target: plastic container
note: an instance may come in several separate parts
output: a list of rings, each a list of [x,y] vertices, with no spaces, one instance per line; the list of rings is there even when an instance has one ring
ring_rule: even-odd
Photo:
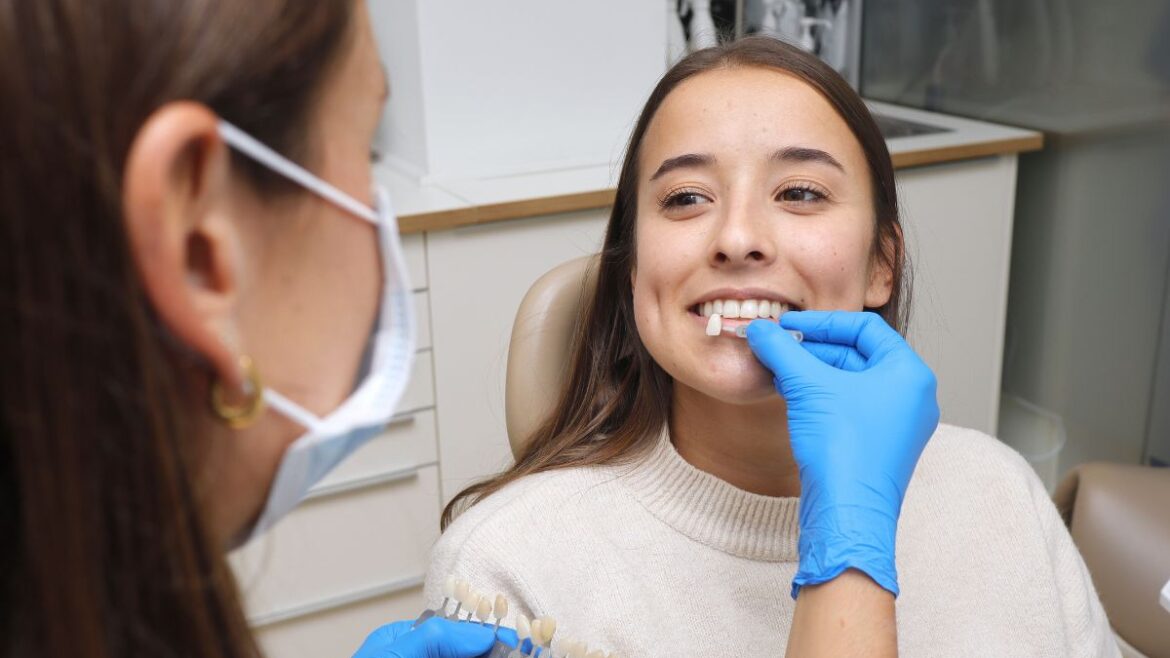
[[[1067,441],[1065,426],[1060,416],[1015,395],[1004,392],[1001,396],[998,431],[1000,440],[1017,450],[1035,470],[1050,494],[1054,491],[1061,474],[1059,465],[1061,453]]]

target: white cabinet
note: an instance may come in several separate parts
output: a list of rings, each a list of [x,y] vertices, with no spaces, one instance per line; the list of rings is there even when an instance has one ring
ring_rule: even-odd
[[[943,421],[973,428],[995,435],[998,418],[1017,158],[1012,154],[902,170],[896,175],[908,250],[915,271],[908,341],[935,371],[939,381],[938,397]]]
[[[435,370],[436,407],[439,429],[439,458],[443,499],[449,500],[463,487],[511,464],[504,419],[504,380],[510,331],[519,302],[536,278],[559,263],[599,249],[609,211],[594,211],[493,223],[428,234],[427,248]],[[915,267],[910,340],[938,375],[940,404],[945,421],[995,433],[997,419],[1017,156],[1012,154],[899,170],[897,177],[909,252]]]
[[[506,359],[512,323],[522,297],[540,275],[568,259],[599,251],[609,210],[602,209],[487,224],[427,234],[427,248],[434,344],[436,407],[440,433],[439,452],[442,491],[445,502],[469,483],[509,466],[512,458],[507,444],[503,406]]]

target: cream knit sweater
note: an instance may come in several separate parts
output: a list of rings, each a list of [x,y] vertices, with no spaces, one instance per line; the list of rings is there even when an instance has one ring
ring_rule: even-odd
[[[519,613],[552,615],[559,621],[557,636],[581,639],[594,648],[634,657],[783,656],[795,604],[788,591],[797,565],[798,498],[772,498],[745,492],[688,464],[664,435],[650,454],[631,466],[577,468],[524,477],[465,512],[438,540],[426,586],[427,603],[434,606],[442,600],[441,585],[447,574],[461,576],[483,593],[504,593]],[[1067,657],[1120,655],[1084,564],[1038,478],[1020,456],[1000,442],[974,430],[941,425],[923,453],[904,500],[897,538],[897,564],[901,594],[896,603],[899,649],[902,657],[994,656]]]

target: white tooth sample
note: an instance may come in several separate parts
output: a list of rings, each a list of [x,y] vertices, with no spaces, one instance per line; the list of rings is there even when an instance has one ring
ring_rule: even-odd
[[[522,614],[518,614],[516,620],[515,625],[518,639],[522,642],[526,639],[530,638],[531,634],[530,625],[528,618]]]
[[[460,580],[456,582],[455,591],[455,597],[458,602],[462,604],[466,600],[468,599],[470,592],[470,585],[468,581],[464,580]]]
[[[482,622],[486,622],[491,617],[492,611],[492,602],[486,597],[482,597],[478,603],[475,613],[477,618]]]
[[[585,658],[605,658],[605,654],[600,650],[596,650],[586,654]]]
[[[501,620],[507,616],[509,606],[506,598],[501,594],[497,594],[494,604],[494,616],[499,620]]]
[[[713,303],[709,301],[702,304],[702,310],[701,314],[704,316],[710,316],[713,312]]]
[[[556,620],[550,616],[543,616],[541,619],[541,634],[543,642],[541,643],[548,646],[551,642],[555,633],[557,624]]]
[[[771,311],[771,303],[767,300],[758,300],[758,308],[757,317],[761,318],[765,318],[770,317]]]
[[[739,306],[739,317],[747,319],[753,319],[757,317],[758,309],[758,302],[755,300],[743,300]]]
[[[530,623],[530,638],[534,647],[542,645],[542,639],[543,639],[540,619],[533,619]]]
[[[740,315],[740,303],[736,300],[725,300],[723,305],[724,315],[730,318],[738,318]]]
[[[466,611],[468,612],[468,620],[471,620],[472,616],[476,613],[479,608],[481,597],[478,593],[472,592],[465,604]]]
[[[718,336],[722,330],[722,317],[718,314],[712,314],[709,319],[705,332],[707,336]]]
[[[455,597],[455,591],[457,583],[457,579],[453,576],[450,576],[445,579],[442,590],[444,597],[450,599]]]
[[[724,303],[723,305],[723,300],[715,300],[713,303],[713,312],[719,314],[723,314],[724,308],[723,310]]]

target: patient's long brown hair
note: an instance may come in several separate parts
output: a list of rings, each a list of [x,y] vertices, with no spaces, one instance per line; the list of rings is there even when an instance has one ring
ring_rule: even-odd
[[[646,130],[665,97],[683,81],[702,72],[729,67],[758,67],[779,70],[799,78],[820,92],[848,125],[861,146],[869,168],[875,216],[873,258],[893,273],[893,290],[887,304],[873,310],[899,331],[904,331],[908,319],[909,279],[899,217],[893,166],[885,142],[866,106],[844,79],[815,56],[769,37],[752,37],[693,53],[672,66],[652,91],[633,130],[620,175],[598,267],[596,289],[583,296],[582,320],[573,341],[567,380],[552,414],[533,432],[515,465],[502,473],[464,489],[445,507],[441,523],[445,530],[460,510],[477,502],[523,476],[568,467],[614,463],[634,458],[651,446],[669,418],[672,380],[654,361],[641,342],[635,324],[630,274],[634,266],[639,151]]]
[[[0,655],[45,658],[238,658],[258,655],[222,553],[209,534],[194,471],[206,441],[194,430],[202,397],[192,375],[206,370],[167,336],[153,316],[129,250],[122,217],[122,174],[130,144],[148,116],[168,101],[198,101],[280,151],[304,159],[314,147],[303,139],[319,92],[351,42],[353,0],[0,0]],[[289,188],[247,161],[232,157],[239,177],[269,194],[290,194]]]

